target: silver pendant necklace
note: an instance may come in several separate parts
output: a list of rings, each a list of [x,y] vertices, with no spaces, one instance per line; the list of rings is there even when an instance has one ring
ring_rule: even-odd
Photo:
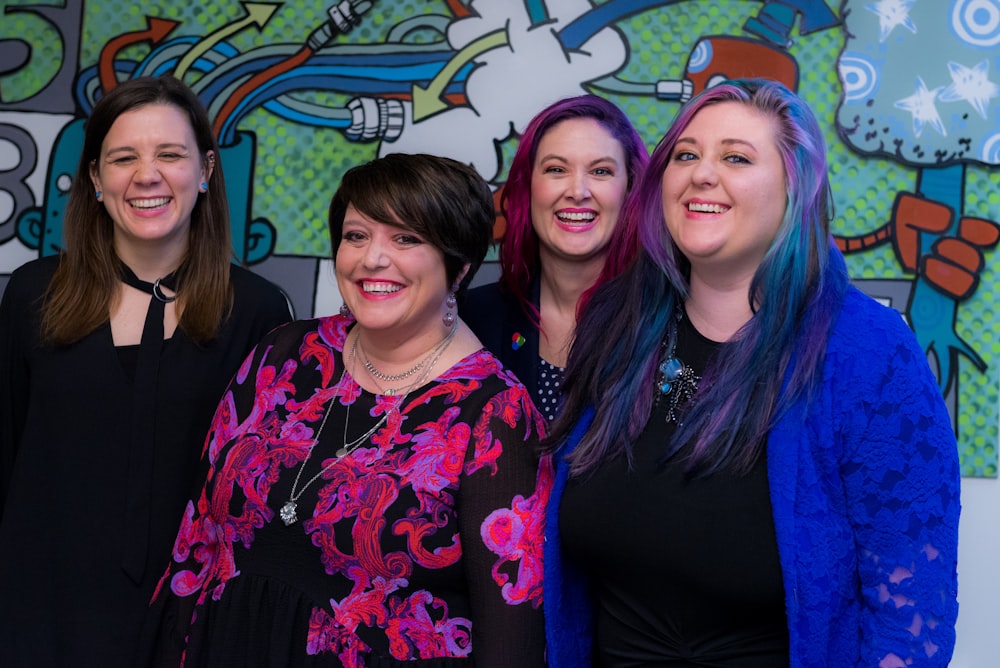
[[[287,527],[298,521],[297,512],[297,501],[306,490],[341,459],[351,454],[376,433],[388,420],[392,413],[400,410],[410,391],[422,385],[453,339],[457,330],[457,323],[445,338],[437,344],[428,357],[421,361],[421,367],[424,362],[429,362],[420,378],[406,388],[405,392],[383,415],[376,424],[355,440],[348,441],[348,427],[352,402],[346,406],[343,436],[343,444],[335,453],[335,458],[307,481],[299,489],[298,487],[304,468],[310,459],[332,410],[332,406],[337,394],[332,395],[326,405],[323,418],[306,455],[299,467],[288,498],[279,511],[279,516]],[[351,364],[356,367],[358,343],[361,334],[359,331],[351,347]],[[344,382],[348,368],[346,362],[337,386]],[[395,391],[382,391],[387,396],[393,396]]]

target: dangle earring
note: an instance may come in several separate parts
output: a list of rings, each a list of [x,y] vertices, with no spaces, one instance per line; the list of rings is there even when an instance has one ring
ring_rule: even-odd
[[[446,299],[445,303],[447,311],[443,316],[442,319],[446,327],[451,328],[455,322],[455,317],[454,310],[456,309],[457,303],[455,292],[458,288],[452,288]]]
[[[341,316],[346,317],[351,317],[351,312],[349,308],[346,303],[345,303],[340,306],[339,312]]]

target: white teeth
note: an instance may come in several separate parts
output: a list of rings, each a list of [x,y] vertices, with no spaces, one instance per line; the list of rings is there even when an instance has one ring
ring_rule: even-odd
[[[596,214],[593,212],[559,212],[555,215],[561,220],[565,222],[590,222],[596,218]]]
[[[687,206],[690,211],[700,212],[715,213],[719,214],[728,211],[729,207],[717,204],[691,203]]]
[[[135,199],[129,201],[131,206],[138,209],[148,209],[157,208],[165,205],[170,201],[170,197],[161,197],[157,198]]]
[[[362,288],[365,292],[370,293],[388,294],[396,292],[402,289],[402,287],[393,283],[377,281],[364,281],[362,284]]]

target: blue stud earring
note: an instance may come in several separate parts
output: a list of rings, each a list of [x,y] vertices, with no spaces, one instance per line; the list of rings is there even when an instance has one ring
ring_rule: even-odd
[[[95,194],[97,200],[100,201],[103,195],[103,192],[99,190],[97,190]]]
[[[208,186],[207,182],[203,182],[200,184],[201,192],[203,192],[204,193],[208,191]]]

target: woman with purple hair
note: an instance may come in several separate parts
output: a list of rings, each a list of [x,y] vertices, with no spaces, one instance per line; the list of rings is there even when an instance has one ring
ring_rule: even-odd
[[[558,410],[560,379],[573,337],[578,310],[594,288],[609,277],[619,274],[636,255],[638,244],[635,230],[618,225],[620,208],[647,161],[647,149],[625,114],[611,102],[593,94],[560,99],[538,113],[529,123],[520,140],[499,205],[506,218],[506,229],[500,248],[501,280],[469,292],[460,314],[490,351],[525,384],[538,407],[550,421]]]
[[[624,273],[597,288],[581,314],[563,382],[563,404],[549,440],[558,467],[545,530],[545,599],[549,666],[591,666],[946,666],[954,645],[959,478],[957,449],[948,414],[924,352],[900,316],[850,286],[844,260],[829,237],[832,203],[822,131],[805,103],[781,84],[762,80],[727,81],[690,100],[659,144],[623,211],[623,223],[636,226],[644,251]]]

